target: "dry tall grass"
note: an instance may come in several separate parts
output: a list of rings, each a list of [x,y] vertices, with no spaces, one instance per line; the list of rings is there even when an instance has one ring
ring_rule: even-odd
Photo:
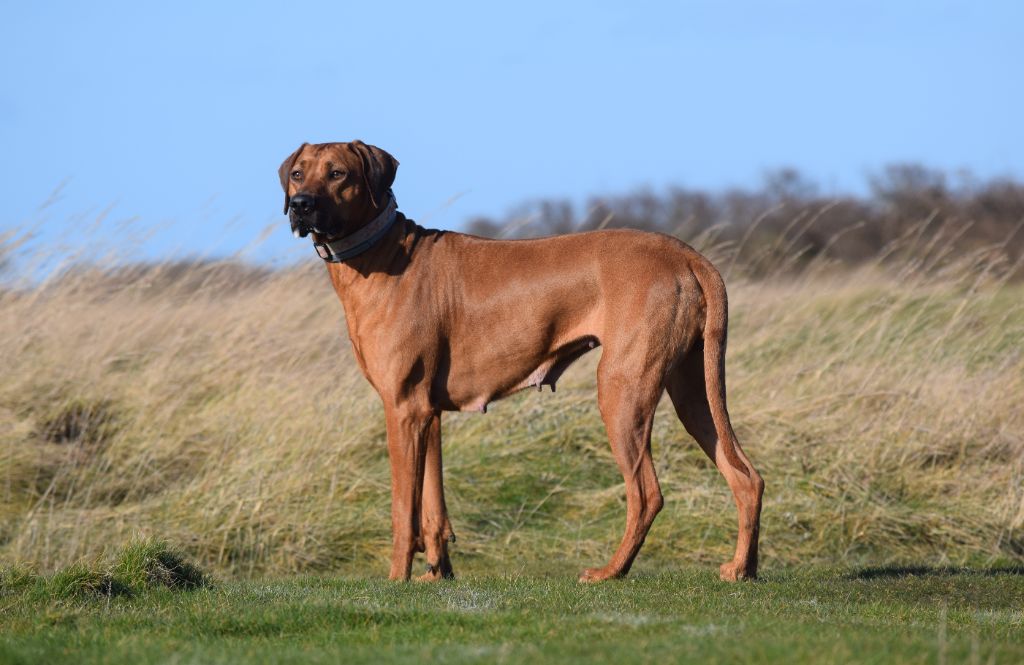
[[[388,471],[381,409],[350,356],[340,308],[320,265],[274,272],[246,270],[229,263],[184,267],[180,264],[133,271],[76,271],[58,280],[0,293],[0,551],[5,559],[31,560],[48,569],[122,544],[138,534],[168,539],[205,565],[231,575],[337,570],[383,574],[390,539]],[[981,254],[950,261],[953,244],[941,265],[915,262],[835,272],[821,265],[784,278],[747,280],[734,269],[728,277],[732,316],[728,366],[730,408],[740,439],[767,481],[762,550],[765,567],[791,563],[977,563],[1024,558],[1024,286],[1004,283]],[[624,517],[623,484],[610,455],[596,408],[593,373],[597,351],[570,370],[555,394],[526,392],[492,406],[487,415],[447,414],[444,423],[447,488],[458,543],[454,548],[456,571],[571,568],[603,562],[618,541]],[[735,538],[735,512],[725,484],[663,403],[657,418],[653,444],[667,500],[637,564],[641,568],[727,559]],[[719,250],[717,262],[729,272],[730,258]]]

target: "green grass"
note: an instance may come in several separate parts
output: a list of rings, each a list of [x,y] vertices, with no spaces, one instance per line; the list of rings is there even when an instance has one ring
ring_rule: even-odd
[[[1024,661],[1024,569],[902,568],[857,569],[770,569],[758,583],[724,584],[704,568],[659,574],[639,574],[627,580],[594,586],[577,584],[566,570],[551,576],[472,577],[434,585],[322,577],[220,583],[190,591],[151,586],[127,594],[41,595],[26,587],[0,595],[0,663],[69,663],[256,662],[281,663],[482,662],[524,663],[732,662],[983,663]]]

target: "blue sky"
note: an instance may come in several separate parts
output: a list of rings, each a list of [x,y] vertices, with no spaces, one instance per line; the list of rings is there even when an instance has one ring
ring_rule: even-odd
[[[787,1],[778,2],[394,3],[373,2],[121,3],[4,3],[0,63],[0,145],[3,149],[1,229],[33,229],[40,239],[59,238],[71,244],[102,210],[113,235],[138,237],[129,218],[160,229],[140,242],[142,256],[233,253],[271,226],[261,258],[295,250],[282,210],[275,169],[299,143],[359,138],[391,151],[401,162],[395,188],[402,210],[427,225],[454,229],[475,214],[500,215],[518,202],[537,197],[621,193],[637,187],[756,185],[766,169],[793,165],[835,192],[861,189],[865,174],[888,162],[912,160],[947,169],[970,168],[979,175],[1024,177],[1024,87],[1022,83],[1024,2]],[[57,200],[40,208],[63,182]]]

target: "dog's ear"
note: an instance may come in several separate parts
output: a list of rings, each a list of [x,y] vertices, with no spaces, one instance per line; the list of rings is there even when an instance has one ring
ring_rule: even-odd
[[[303,143],[299,148],[286,158],[279,168],[279,174],[280,182],[285,194],[284,205],[284,214],[288,214],[290,199],[288,192],[288,187],[292,168],[296,160],[302,151],[309,143]]]
[[[358,140],[348,143],[361,160],[362,164],[364,182],[370,194],[372,202],[375,208],[381,207],[386,199],[387,193],[394,181],[399,163],[392,155],[381,149]]]

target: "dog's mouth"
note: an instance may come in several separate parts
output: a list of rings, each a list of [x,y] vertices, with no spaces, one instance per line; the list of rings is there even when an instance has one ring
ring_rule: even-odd
[[[301,238],[312,236],[315,241],[320,242],[334,239],[345,235],[345,225],[334,216],[325,212],[315,211],[305,214],[292,211],[289,215],[291,230],[294,237]]]
[[[318,236],[324,236],[329,235],[322,227],[316,215],[310,215],[304,216],[294,213],[289,216],[291,229],[293,236],[297,238],[305,238],[310,235],[314,235],[314,239]]]

